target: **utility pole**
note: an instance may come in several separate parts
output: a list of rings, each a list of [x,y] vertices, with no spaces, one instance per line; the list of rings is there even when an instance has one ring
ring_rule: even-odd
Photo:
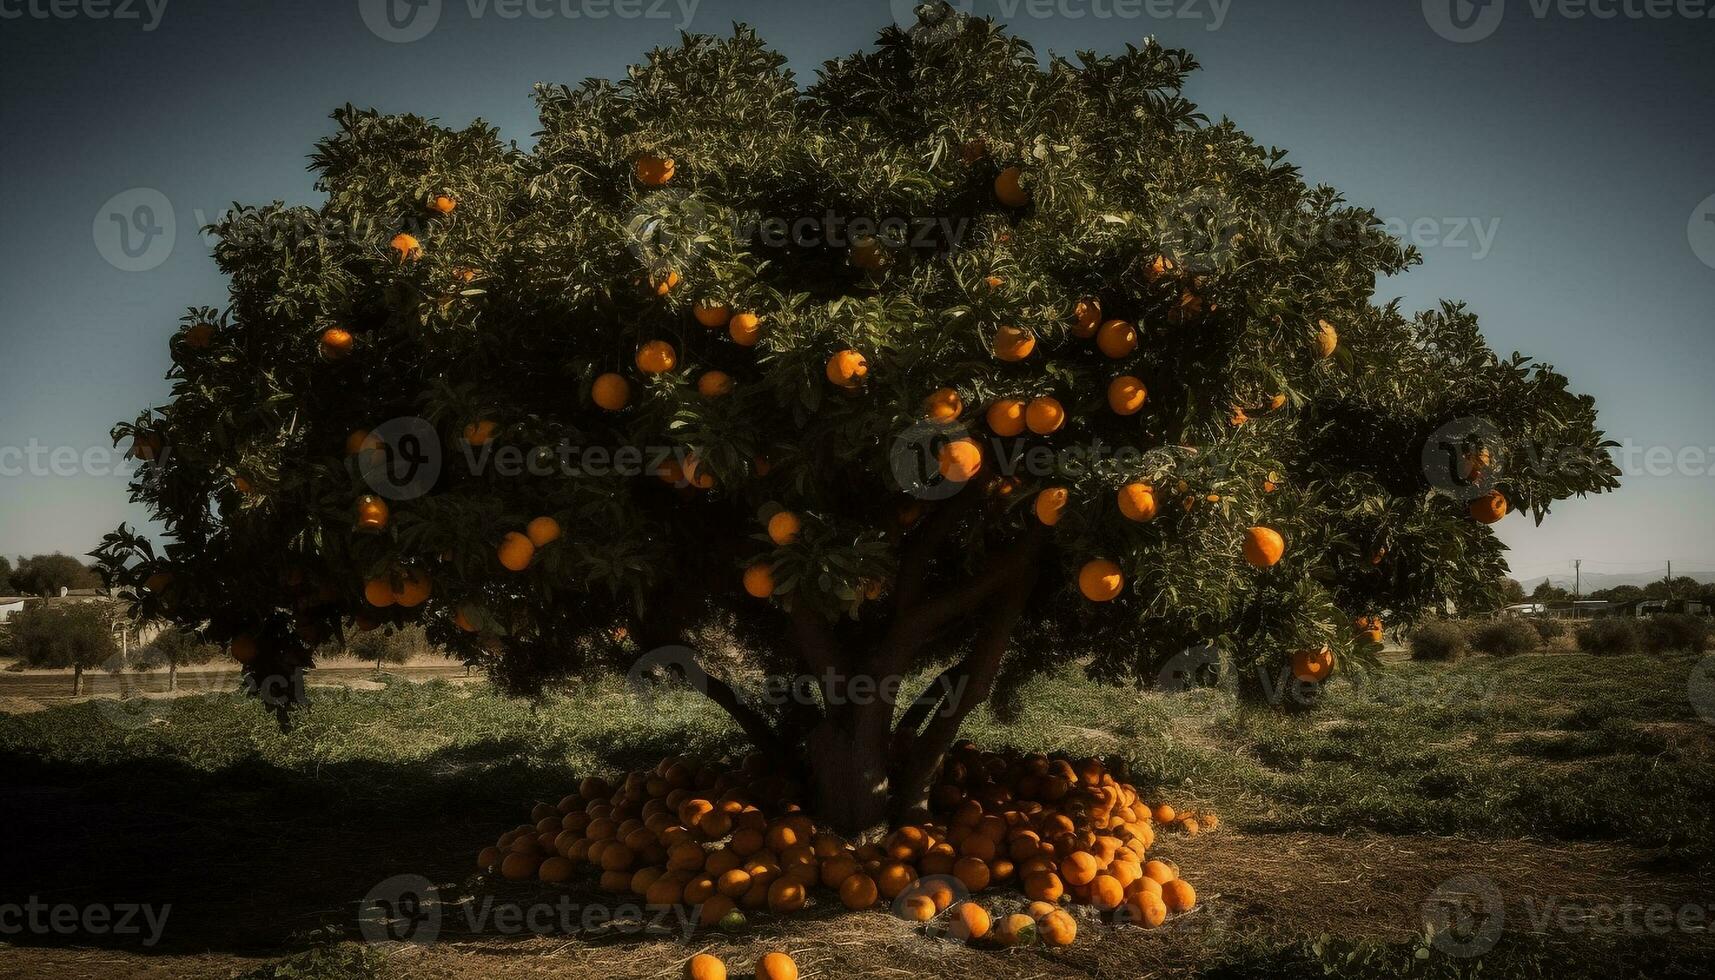
[[[1673,578],[1671,568],[1671,560],[1668,559],[1666,569],[1666,579],[1667,597],[1670,601],[1673,597]]]
[[[1574,602],[1572,611],[1574,619],[1580,618],[1579,602],[1581,601],[1581,559],[1574,559],[1575,575]]]

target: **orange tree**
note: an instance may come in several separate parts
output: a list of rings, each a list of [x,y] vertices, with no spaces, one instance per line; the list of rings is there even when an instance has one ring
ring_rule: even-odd
[[[156,540],[121,527],[97,553],[144,612],[230,643],[257,693],[285,719],[310,650],[336,632],[412,622],[520,694],[577,671],[626,668],[643,652],[721,643],[767,674],[809,678],[795,698],[760,698],[710,672],[697,681],[759,747],[800,773],[813,806],[848,830],[919,809],[962,719],[982,702],[1004,713],[1020,680],[1070,662],[1106,681],[1152,683],[1190,646],[1219,651],[1246,695],[1285,706],[1308,701],[1333,670],[1363,668],[1383,627],[1455,601],[1484,601],[1505,569],[1488,522],[1615,483],[1592,406],[1545,365],[1492,353],[1460,306],[1411,317],[1370,301],[1378,279],[1417,260],[1376,221],[1225,122],[1212,125],[1179,93],[1192,57],[1148,43],[1117,55],[1045,60],[995,25],[939,9],[800,84],[748,28],[655,51],[623,80],[537,88],[541,132],[526,151],[479,123],[461,130],[345,107],[313,156],[321,206],[243,208],[216,225],[215,258],[232,283],[227,309],[193,309],[173,341],[172,401],[114,430],[144,462],[133,489],[161,524]],[[920,679],[904,699],[887,695],[900,677]]]

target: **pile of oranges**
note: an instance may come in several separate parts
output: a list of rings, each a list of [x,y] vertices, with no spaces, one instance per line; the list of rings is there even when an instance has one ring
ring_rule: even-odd
[[[1196,892],[1170,861],[1149,856],[1161,831],[1194,835],[1219,826],[1213,811],[1179,812],[1165,802],[1148,802],[1097,758],[995,754],[963,742],[952,751],[932,795],[930,816],[859,843],[819,828],[794,800],[795,787],[755,754],[736,767],[669,756],[651,770],[634,770],[616,784],[591,776],[557,804],[537,803],[529,822],[505,833],[477,856],[478,869],[511,879],[563,884],[581,873],[597,872],[603,891],[639,897],[648,906],[692,905],[700,925],[736,924],[747,910],[788,916],[815,902],[837,902],[855,911],[890,902],[893,913],[973,944],[1068,946],[1078,933],[1074,907],[1085,906],[1115,922],[1152,928],[1198,904]],[[979,898],[1002,891],[1021,892],[1028,905],[1007,915],[993,915]]]

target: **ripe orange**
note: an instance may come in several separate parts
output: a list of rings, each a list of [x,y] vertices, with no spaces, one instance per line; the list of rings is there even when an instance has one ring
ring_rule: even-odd
[[[417,238],[407,233],[400,233],[391,240],[390,246],[397,254],[398,261],[409,261],[419,259],[422,254],[421,244]]]
[[[455,611],[454,622],[457,627],[465,632],[474,633],[479,632],[480,628],[479,624],[482,618],[481,609],[471,604],[463,604]]]
[[[369,431],[360,429],[354,431],[347,436],[343,448],[346,456],[356,455],[363,451],[370,435]]]
[[[1325,359],[1333,355],[1339,344],[1339,337],[1337,329],[1332,324],[1325,320],[1319,320],[1315,341],[1318,356]]]
[[[638,369],[646,374],[660,374],[673,370],[677,361],[676,351],[671,344],[660,340],[644,343],[635,354],[635,363]]]
[[[394,605],[394,595],[392,585],[387,575],[366,580],[364,587],[365,600],[374,607],[383,608]]]
[[[497,550],[497,556],[503,567],[514,572],[520,572],[528,568],[534,556],[535,548],[529,537],[519,532],[509,532],[503,538]]]
[[[760,319],[755,313],[746,311],[736,314],[727,323],[730,338],[742,347],[753,347],[760,339]]]
[[[559,524],[554,518],[547,516],[540,516],[527,523],[525,534],[534,548],[542,548],[561,537],[562,530]]]
[[[1018,399],[1003,399],[995,402],[988,408],[985,416],[987,425],[996,435],[1004,437],[1014,437],[1020,435],[1025,429],[1025,403]]]
[[[1039,396],[1030,401],[1025,412],[1026,424],[1033,433],[1040,435],[1049,435],[1061,429],[1065,422],[1065,410],[1058,400],[1050,396]]]
[[[1046,944],[1054,946],[1069,946],[1074,942],[1076,935],[1076,922],[1065,910],[1057,910],[1042,917],[1037,923],[1038,933]]]
[[[878,889],[874,880],[864,873],[854,873],[841,882],[838,889],[841,901],[849,909],[865,909],[873,906],[878,899]]]
[[[205,349],[211,345],[215,336],[216,329],[214,325],[206,322],[200,322],[187,327],[181,334],[182,341],[187,346],[197,349]]]
[[[389,521],[390,511],[386,502],[375,495],[364,495],[356,502],[356,529],[362,531],[377,532],[385,528]]]
[[[319,346],[320,353],[323,358],[330,361],[343,358],[351,352],[354,344],[353,335],[347,330],[337,327],[330,327],[323,331],[320,337]]]
[[[939,388],[924,399],[923,408],[926,417],[932,421],[940,423],[949,423],[955,421],[963,413],[963,403],[955,388]]]
[[[1005,362],[1018,362],[1028,357],[1035,348],[1036,338],[1028,329],[1008,325],[997,328],[993,341],[993,345],[996,357]]]
[[[906,897],[900,909],[900,917],[914,922],[925,922],[935,917],[937,911],[934,900],[926,894],[919,894]]]
[[[1164,256],[1156,255],[1145,269],[1145,277],[1147,281],[1153,284],[1165,277],[1174,273],[1176,269],[1175,263]]]
[[[442,194],[436,196],[432,202],[433,209],[444,215],[449,214],[456,208],[457,204],[456,199],[449,195]]]
[[[1119,508],[1126,519],[1136,522],[1147,522],[1157,515],[1157,504],[1152,486],[1141,483],[1130,483],[1120,488],[1117,496]]]
[[[776,914],[789,914],[803,908],[807,900],[807,895],[804,885],[788,877],[780,877],[769,885],[767,899],[769,911]]]
[[[403,608],[415,608],[427,600],[432,592],[432,583],[427,573],[419,569],[412,569],[400,573],[398,586],[393,589],[393,602]]]
[[[671,180],[675,174],[675,163],[674,158],[651,155],[641,155],[634,162],[634,174],[639,183],[649,186],[661,186]]]
[[[234,659],[241,664],[248,664],[254,660],[258,654],[258,647],[255,637],[248,635],[240,635],[232,639],[229,645],[229,652]]]
[[[1165,920],[1167,913],[1166,905],[1159,895],[1145,891],[1140,891],[1133,894],[1127,901],[1127,916],[1134,923],[1146,928],[1154,928],[1160,926]]]
[[[966,438],[952,441],[943,446],[938,455],[938,466],[940,474],[946,479],[956,482],[966,482],[973,478],[982,468],[983,460],[981,449],[974,440]]]
[[[484,445],[491,441],[497,431],[497,424],[490,420],[480,419],[467,425],[463,431],[463,438],[468,445],[475,447]]]
[[[616,373],[608,372],[597,377],[592,386],[592,397],[597,406],[608,411],[620,411],[628,405],[631,393],[630,384],[624,377]]]
[[[1262,526],[1253,526],[1247,530],[1243,546],[1244,559],[1253,567],[1262,568],[1271,567],[1282,558],[1284,551],[1284,540],[1278,532],[1270,528]]]
[[[748,567],[743,574],[743,585],[747,593],[755,598],[768,598],[774,592],[775,584],[771,566],[763,563],[756,563]]]
[[[1359,638],[1370,643],[1382,643],[1384,635],[1383,623],[1379,616],[1358,617],[1354,622]]]
[[[715,398],[730,394],[733,389],[733,379],[727,373],[717,370],[709,370],[699,377],[697,384],[699,394],[706,398]]]
[[[650,282],[654,292],[659,297],[666,297],[679,282],[680,277],[676,270],[668,270],[664,273],[655,273],[651,275]]]
[[[1021,208],[1030,203],[1030,193],[1022,187],[1021,181],[1022,173],[1019,167],[1012,166],[1004,169],[996,178],[993,185],[995,194],[1000,203],[1009,208]]]
[[[1162,884],[1162,900],[1169,911],[1177,913],[1187,911],[1195,905],[1196,897],[1194,888],[1187,882],[1180,878],[1176,878]]]
[[[1061,519],[1069,501],[1069,490],[1064,487],[1047,487],[1038,493],[1034,506],[1034,512],[1039,521],[1046,526],[1056,526]]]
[[[802,526],[800,518],[793,512],[782,510],[771,517],[767,524],[767,533],[776,546],[788,546],[798,539]]]
[[[992,923],[989,913],[974,901],[962,901],[955,909],[949,929],[950,934],[957,939],[968,942],[984,938],[989,933]]]
[[[1505,496],[1498,491],[1492,491],[1472,501],[1468,506],[1468,512],[1473,519],[1485,524],[1494,524],[1509,514],[1510,506]]]
[[[1088,885],[1099,873],[1100,865],[1092,854],[1080,851],[1076,851],[1066,856],[1060,865],[1060,874],[1067,884],[1077,886]]]
[[[728,974],[724,963],[715,956],[705,953],[699,953],[689,960],[686,967],[686,980],[727,980]]]
[[[1099,300],[1093,297],[1086,297],[1078,300],[1075,307],[1076,324],[1072,331],[1077,338],[1086,339],[1095,335],[1101,322],[1102,308]]]
[[[699,300],[693,307],[693,316],[699,324],[707,328],[716,329],[727,324],[732,314],[728,307],[717,302],[706,300]]]
[[[1292,668],[1294,676],[1301,681],[1310,682],[1318,682],[1327,678],[1331,673],[1334,659],[1332,653],[1326,646],[1318,650],[1299,650],[1292,655]]]
[[[1114,319],[1102,324],[1097,334],[1097,345],[1104,355],[1113,359],[1123,358],[1129,355],[1136,349],[1138,341],[1136,330],[1132,324],[1124,320]]]
[[[1082,594],[1092,602],[1107,602],[1118,596],[1123,586],[1124,578],[1119,566],[1115,562],[1105,559],[1097,559],[1087,562],[1081,569],[1079,575],[1079,587]]]
[[[1004,918],[994,930],[997,941],[1006,946],[1027,945],[1035,941],[1037,928],[1036,921],[1031,916],[1021,913],[1014,913]]]
[[[1134,415],[1142,409],[1147,397],[1147,390],[1141,379],[1128,375],[1122,375],[1112,380],[1107,390],[1107,397],[1111,410],[1119,415],[1126,416]]]
[[[799,972],[795,961],[787,954],[780,952],[770,952],[763,956],[756,966],[756,980],[798,980]]]
[[[826,363],[825,374],[827,379],[834,384],[846,388],[857,388],[868,372],[867,360],[856,350],[846,349],[833,354]]]

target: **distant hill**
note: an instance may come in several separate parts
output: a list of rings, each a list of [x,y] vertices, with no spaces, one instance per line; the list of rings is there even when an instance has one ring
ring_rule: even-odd
[[[1581,586],[1584,593],[1626,585],[1641,587],[1663,580],[1667,571],[1663,568],[1652,571],[1625,573],[1609,573],[1585,572],[1581,577]],[[1574,587],[1574,577],[1571,573],[1542,576],[1521,580],[1521,584],[1527,595],[1545,580],[1556,586],[1569,590]],[[1715,571],[1701,570],[1682,570],[1676,567],[1673,574],[1676,579],[1684,577],[1693,579],[1702,584],[1715,583]]]

